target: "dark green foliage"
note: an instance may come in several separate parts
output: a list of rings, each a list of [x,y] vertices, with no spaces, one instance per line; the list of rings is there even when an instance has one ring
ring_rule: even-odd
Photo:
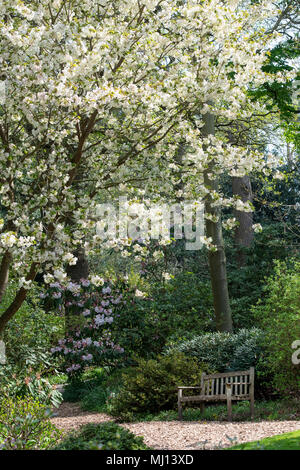
[[[265,350],[265,354],[261,357],[258,365],[259,369],[260,375],[268,380],[271,373],[273,377],[272,383],[274,387],[284,394],[288,395],[292,393],[299,394],[300,386],[300,365],[293,364],[292,359],[292,354],[296,352],[292,347],[293,342],[300,339],[300,262],[295,262],[292,266],[288,267],[286,263],[276,262],[275,274],[269,279],[265,287],[266,295],[265,299],[252,309],[254,315],[258,322],[264,330],[264,337],[263,346]]]
[[[63,393],[62,393],[64,401],[71,402],[77,402],[79,401],[88,394],[96,387],[98,386],[98,381],[93,380],[85,382],[81,380],[77,380],[67,384],[64,388]]]
[[[256,209],[254,215],[256,221],[268,225],[276,222],[279,227],[277,227],[276,239],[280,240],[281,245],[288,247],[292,241],[296,242],[299,235],[298,227],[299,219],[299,208],[295,205],[299,198],[300,182],[300,161],[299,158],[278,168],[283,175],[282,179],[275,179],[272,174],[268,176],[257,175],[252,184],[255,196],[254,205]],[[293,226],[296,231],[289,232]],[[279,253],[279,258],[283,257]]]
[[[185,335],[190,331],[197,332],[214,330],[215,326],[214,323],[213,302],[210,283],[202,278],[199,274],[188,271],[184,271],[175,275],[176,276],[163,286],[161,285],[154,289],[152,293],[153,300],[151,307],[152,311],[156,313],[158,324],[159,322],[161,334],[164,338],[176,335],[178,337]]]
[[[157,315],[153,313],[152,300],[135,297],[128,302],[122,314],[115,317],[114,321],[111,325],[111,331],[113,339],[124,349],[124,356],[122,359],[123,365],[129,365],[133,363],[132,356],[137,355],[142,357],[146,357],[154,354],[160,351],[161,347],[161,342],[160,337],[161,333],[160,328],[161,324],[157,324]]]
[[[255,205],[254,223],[260,223],[264,230],[260,233],[256,233],[251,247],[243,249],[246,261],[245,266],[239,266],[239,258],[232,234],[225,231],[228,278],[234,328],[249,328],[257,324],[250,308],[266,295],[264,288],[267,278],[273,274],[275,260],[284,260],[288,262],[290,258],[299,256],[299,242],[300,238],[299,223],[299,208],[295,205],[299,198],[300,184],[300,170],[299,161],[291,165],[283,165],[280,169],[284,174],[284,178],[279,180],[270,176],[254,175],[251,179]],[[231,196],[231,182],[226,180],[224,184],[225,195]],[[227,215],[233,217],[231,212]]]
[[[93,411],[102,412],[106,411],[106,404],[111,392],[104,382],[102,385],[99,385],[89,391],[81,397],[80,405],[83,410],[88,411]]]
[[[166,350],[167,353],[173,351],[173,353],[179,352],[191,357],[202,363],[207,364],[210,368],[219,372],[234,370],[245,370],[252,366],[255,366],[261,351],[263,332],[258,329],[254,328],[249,330],[244,329],[239,330],[236,334],[232,334],[223,332],[208,333],[197,336],[190,340],[174,345]]]
[[[56,445],[55,450],[145,450],[149,448],[144,443],[142,437],[137,437],[129,431],[114,423],[107,422],[109,423],[95,424],[88,424],[81,427],[78,431],[72,432],[57,446]]]
[[[70,402],[77,402],[81,400],[94,390],[102,386],[107,376],[106,370],[103,368],[92,368],[91,370],[87,369],[81,378],[81,380],[74,380],[67,384],[64,388],[63,393],[63,397],[65,401]]]
[[[263,229],[262,233],[255,234],[255,239],[252,247],[248,249],[243,250],[247,259],[246,265],[241,267],[237,266],[237,255],[236,250],[229,240],[227,250],[229,292],[230,290],[232,313],[233,311],[233,321],[235,329],[244,328],[250,328],[256,326],[257,322],[252,312],[251,307],[257,303],[257,301],[264,298],[266,294],[264,287],[266,282],[266,278],[272,275],[274,268],[274,262],[276,259],[287,260],[295,253],[297,241],[294,236],[294,230],[285,229],[283,224],[273,222],[266,224],[262,223]]]
[[[200,366],[198,362],[179,353],[166,356],[159,356],[156,360],[152,359],[148,360],[140,359],[136,368],[129,369],[123,376],[123,383],[122,387],[117,395],[111,399],[108,405],[108,411],[113,415],[124,421],[128,421],[132,420],[135,414],[148,412],[153,413],[165,409],[169,409],[176,406],[177,398],[177,386],[182,384],[199,385],[204,366]]]
[[[243,249],[246,261],[245,266],[240,266],[238,252],[242,249],[236,247],[232,232],[224,231],[226,246],[227,268],[230,298],[233,315],[234,329],[245,328],[251,328],[257,324],[250,308],[267,294],[264,290],[265,280],[273,274],[275,260],[284,260],[288,262],[290,258],[299,256],[300,227],[299,222],[299,206],[296,204],[299,198],[300,186],[300,165],[299,159],[292,164],[286,164],[279,169],[284,173],[284,179],[276,179],[272,176],[253,174],[251,178],[255,209],[254,216],[254,223],[260,223],[264,230],[260,233],[256,233],[251,247]],[[232,189],[231,178],[222,177],[222,188],[226,197],[232,197]],[[225,209],[224,214],[229,217],[234,217],[232,211]]]
[[[124,363],[128,365],[132,364],[132,356],[136,355],[147,358],[152,357],[162,352],[167,339],[172,340],[182,338],[188,338],[192,332],[210,331],[214,329],[214,321],[212,297],[209,283],[200,278],[198,274],[190,272],[182,272],[166,283],[153,283],[150,289],[149,298],[136,298],[127,304],[122,314],[114,320],[111,326],[111,330],[113,337],[118,344],[124,348]]]
[[[290,60],[299,57],[299,45],[296,38],[292,38],[284,43],[280,43],[271,50],[269,58],[269,63],[264,66],[263,70],[269,73],[275,73],[279,71],[292,70],[292,66],[289,63]],[[281,111],[281,117],[286,119],[290,117],[296,109],[292,102],[293,84],[291,80],[284,83],[275,82],[263,84],[262,90],[264,89],[269,97],[273,98],[274,101]]]
[[[289,80],[283,83],[277,81],[267,82],[262,85],[257,89],[250,92],[254,100],[259,100],[264,102],[267,110],[275,112],[276,108],[280,111],[281,124],[287,129],[286,134],[298,149],[300,143],[299,134],[299,120],[297,123],[297,112],[299,112],[299,107],[297,110],[297,104],[293,98],[293,94],[298,86],[298,94],[299,92],[299,71],[297,76],[294,80]],[[266,72],[272,74],[279,72],[283,72],[292,70],[291,61],[299,59],[299,38],[296,34],[294,37],[290,37],[287,41],[278,43],[269,53],[269,61],[261,68]]]

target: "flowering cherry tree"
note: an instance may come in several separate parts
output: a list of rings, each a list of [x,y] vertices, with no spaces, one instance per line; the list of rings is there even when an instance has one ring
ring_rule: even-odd
[[[285,81],[283,74],[269,75],[261,69],[268,57],[268,44],[276,38],[276,33],[265,34],[263,23],[276,14],[269,0],[256,3],[233,0],[189,0],[185,1],[163,0],[76,0],[69,2],[58,0],[3,0],[0,7],[1,34],[0,171],[1,222],[0,227],[0,299],[5,292],[10,272],[19,280],[19,288],[13,301],[0,318],[0,333],[21,305],[37,273],[43,269],[49,281],[54,277],[61,283],[65,278],[64,266],[77,262],[73,254],[94,229],[92,218],[96,204],[109,188],[143,186],[146,193],[173,194],[180,174],[183,179],[182,193],[185,198],[202,198],[206,202],[207,234],[211,248],[219,252],[220,232],[220,207],[230,207],[250,211],[252,207],[235,198],[225,199],[219,191],[217,180],[219,175],[226,172],[233,176],[241,176],[255,169],[264,169],[272,164],[253,149],[232,146],[221,131],[216,133],[214,123],[216,119],[220,125],[237,120],[251,121],[257,114],[268,114],[265,107],[249,98],[248,90],[268,81]],[[176,157],[178,148],[183,143],[186,150],[179,163]],[[222,253],[218,263],[223,264]]]
[[[169,103],[169,94],[163,87],[164,70],[160,73],[158,65],[166,60],[174,42],[159,31],[166,17],[171,18],[174,10],[170,2],[106,1],[79,1],[69,2],[44,0],[31,2],[5,1],[1,3],[1,69],[2,87],[0,136],[1,140],[1,206],[4,217],[1,221],[0,247],[2,258],[0,270],[0,297],[5,291],[10,270],[18,275],[19,289],[12,304],[0,317],[0,332],[22,303],[41,265],[46,272],[51,271],[60,282],[63,276],[62,267],[77,262],[72,254],[90,227],[90,216],[98,194],[107,188],[134,179],[142,159],[151,160],[158,158],[153,151],[176,124],[181,106],[175,102]],[[155,7],[163,2],[166,8],[154,14]],[[169,110],[169,116],[159,114],[162,107]]]

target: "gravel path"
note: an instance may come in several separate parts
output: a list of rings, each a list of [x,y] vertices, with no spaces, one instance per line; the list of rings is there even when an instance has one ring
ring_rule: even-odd
[[[144,440],[147,445],[155,449],[164,450],[188,450],[215,449],[219,447],[229,447],[235,444],[257,440],[275,435],[300,429],[300,421],[284,421],[240,422],[233,423],[223,422],[211,422],[207,423],[189,422],[180,422],[173,421],[169,422],[154,422],[132,423],[122,425],[136,434],[144,436]],[[234,442],[229,440],[234,438]]]
[[[72,430],[77,429],[81,426],[90,423],[101,423],[109,421],[112,421],[112,418],[106,414],[99,413],[95,412],[83,411],[77,403],[69,403],[65,402],[60,405],[59,409],[54,409],[54,417],[50,420],[57,428],[67,432]]]
[[[138,435],[143,436],[146,444],[153,449],[166,450],[180,450],[215,449],[219,447],[228,447],[234,444],[258,440],[270,436],[298,430],[300,430],[300,421],[272,421],[250,422],[237,422],[233,423],[223,422],[180,422],[176,421],[164,422],[153,422],[131,423],[126,423],[121,425]],[[78,404],[70,403],[63,403],[55,412],[57,416],[53,417],[51,420],[53,424],[63,431],[70,431],[88,423],[100,423],[114,420],[106,414],[101,413],[83,412]],[[231,444],[230,439],[235,439]]]

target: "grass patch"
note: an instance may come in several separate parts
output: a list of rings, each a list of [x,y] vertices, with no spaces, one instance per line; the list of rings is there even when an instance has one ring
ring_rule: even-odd
[[[262,440],[250,442],[233,446],[228,449],[231,450],[300,450],[300,430],[296,431],[274,436],[262,439]]]

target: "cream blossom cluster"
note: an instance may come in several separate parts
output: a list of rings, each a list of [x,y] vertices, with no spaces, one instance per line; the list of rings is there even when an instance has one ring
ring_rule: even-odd
[[[262,231],[262,227],[261,224],[257,223],[258,224],[253,224],[252,227],[255,233],[260,233]]]
[[[223,226],[225,230],[230,230],[236,227],[238,223],[236,219],[236,218],[232,217],[234,218],[229,218],[222,222],[222,226]]]

